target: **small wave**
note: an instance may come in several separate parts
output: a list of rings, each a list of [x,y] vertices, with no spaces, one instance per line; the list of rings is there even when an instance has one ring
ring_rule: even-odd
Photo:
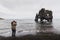
[[[4,34],[9,32],[10,31],[6,31],[4,32],[0,32],[0,34]]]
[[[9,28],[0,28],[0,30],[7,30],[11,28]]]

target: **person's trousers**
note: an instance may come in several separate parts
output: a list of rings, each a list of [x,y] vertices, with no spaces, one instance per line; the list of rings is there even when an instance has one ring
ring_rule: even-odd
[[[13,30],[12,28],[12,37],[15,37],[16,31],[17,30]]]

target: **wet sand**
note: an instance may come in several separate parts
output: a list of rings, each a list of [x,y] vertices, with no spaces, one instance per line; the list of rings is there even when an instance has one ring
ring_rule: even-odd
[[[55,34],[50,32],[51,33],[46,33],[40,32],[39,34],[33,35],[28,35],[16,37],[0,37],[0,40],[60,40],[60,35],[59,34]]]
[[[46,21],[42,23],[38,22],[36,22],[33,20],[28,20],[28,21],[27,23],[26,19],[24,23],[23,21],[19,24],[23,26],[21,27],[27,27],[25,26],[29,27],[25,30],[23,30],[17,31],[16,36],[17,37],[7,36],[9,37],[2,36],[1,35],[0,40],[59,40],[60,38],[60,30],[59,32],[60,28],[59,24],[60,26],[59,21],[60,23],[59,19],[57,22],[55,19],[52,23],[48,22],[46,22]],[[28,29],[28,30],[27,31],[27,29]]]

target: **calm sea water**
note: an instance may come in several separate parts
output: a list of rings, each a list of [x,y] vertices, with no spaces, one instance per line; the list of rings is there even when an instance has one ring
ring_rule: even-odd
[[[40,31],[45,32],[53,32],[57,34],[60,34],[60,20],[58,19],[54,19],[52,23],[48,24],[50,23],[39,24],[41,23],[36,23],[34,20],[30,19],[23,19],[21,20],[18,19],[14,20],[18,22],[17,23],[16,30],[17,28],[16,36],[17,36],[21,35],[19,36],[23,35],[32,34],[36,34],[36,32],[42,32]],[[0,20],[0,36],[7,36],[5,37],[11,36],[11,21],[13,21],[13,19],[9,19],[7,20]],[[47,28],[47,26],[48,26],[48,27]]]

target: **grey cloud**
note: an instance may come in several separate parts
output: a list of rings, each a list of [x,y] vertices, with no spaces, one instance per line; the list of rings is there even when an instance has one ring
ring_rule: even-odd
[[[0,4],[2,5],[11,11],[12,11],[11,14],[12,12],[16,13],[16,16],[20,15],[21,16],[26,17],[24,16],[29,15],[27,17],[32,15],[33,17],[36,13],[37,12],[43,7],[53,10],[54,14],[58,13],[59,14],[58,12],[60,11],[59,7],[60,9],[60,5],[58,4],[60,4],[60,0],[0,0]],[[9,12],[8,14],[10,14]],[[6,15],[7,15],[7,14],[6,13]],[[13,15],[13,14],[12,13],[12,15]],[[24,15],[23,16],[23,14],[24,14]]]
[[[16,8],[17,7],[27,6],[31,5],[30,6],[35,4],[35,5],[40,1],[38,0],[0,0],[1,4],[6,7],[12,9]]]

